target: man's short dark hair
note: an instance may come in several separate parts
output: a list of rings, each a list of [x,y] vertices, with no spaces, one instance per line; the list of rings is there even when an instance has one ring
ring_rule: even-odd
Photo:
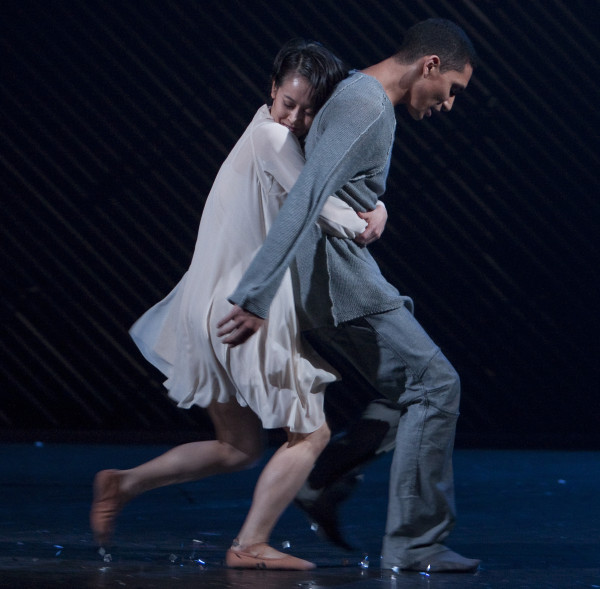
[[[440,59],[440,72],[452,70],[462,72],[467,62],[475,69],[477,58],[476,53],[472,43],[462,28],[450,20],[439,18],[432,18],[417,23],[408,29],[398,52],[395,57],[402,63],[411,63],[426,55],[437,55]]]

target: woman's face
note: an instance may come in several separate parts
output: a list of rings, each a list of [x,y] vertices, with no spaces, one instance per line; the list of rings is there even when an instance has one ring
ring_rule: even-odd
[[[315,114],[311,98],[312,87],[305,77],[294,73],[285,77],[282,84],[278,87],[273,83],[271,94],[273,101],[271,108],[271,116],[277,122],[285,126],[300,139],[308,133]]]

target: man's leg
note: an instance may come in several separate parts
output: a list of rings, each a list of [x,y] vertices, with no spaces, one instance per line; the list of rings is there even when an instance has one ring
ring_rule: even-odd
[[[447,360],[407,309],[400,309],[367,317],[335,327],[312,331],[309,337],[321,340],[319,350],[335,367],[340,359],[354,365],[374,388],[401,408],[394,456],[390,476],[390,493],[387,522],[382,553],[382,567],[425,570],[428,563],[432,570],[473,570],[479,562],[460,557],[441,544],[452,528],[455,520],[452,466],[452,454],[460,391],[458,375]]]
[[[331,485],[348,473],[361,468],[381,454],[393,450],[399,421],[402,410],[397,404],[384,399],[377,399],[368,404],[358,420],[341,435],[332,440],[320,456],[309,477],[309,484],[316,489],[323,488]]]
[[[335,367],[340,373],[343,380],[328,385],[325,397],[325,409],[327,420],[333,435],[330,444],[319,457],[308,479],[311,488],[320,489],[330,486],[353,470],[363,466],[382,453],[393,449],[401,408],[395,403],[383,397],[364,377],[354,364],[346,358],[336,353]],[[307,332],[306,339],[317,352],[324,357],[331,353],[327,345],[317,337],[312,337],[313,332]]]
[[[328,385],[325,397],[325,409],[328,423],[333,433],[332,439],[318,459],[307,480],[295,499],[295,505],[304,511],[312,522],[318,526],[319,533],[334,544],[347,550],[354,549],[342,535],[338,512],[342,503],[350,497],[358,485],[362,470],[368,463],[394,448],[397,428],[402,409],[399,405],[381,396],[364,378],[352,362],[336,353],[335,366],[343,379]],[[303,334],[311,346],[323,357],[327,357],[331,352],[325,342],[310,331]]]
[[[396,435],[401,409],[397,404],[384,399],[377,399],[368,404],[360,417],[344,432],[333,439],[319,457],[307,480],[296,497],[295,504],[307,514],[313,523],[318,525],[320,533],[336,545],[347,550],[353,550],[352,546],[344,538],[340,529],[338,510],[341,503],[350,497],[360,479],[361,470],[371,461],[394,448]]]

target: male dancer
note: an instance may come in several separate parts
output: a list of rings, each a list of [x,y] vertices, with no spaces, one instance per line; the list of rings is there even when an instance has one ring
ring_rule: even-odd
[[[390,481],[387,522],[382,551],[382,568],[421,571],[473,572],[480,561],[463,557],[442,544],[455,522],[452,464],[452,454],[460,391],[459,379],[455,370],[412,315],[412,303],[385,280],[367,249],[353,242],[322,235],[315,222],[327,196],[334,193],[358,211],[372,210],[385,188],[395,132],[394,106],[403,105],[415,121],[452,108],[456,95],[465,89],[473,72],[476,56],[471,42],[461,28],[445,19],[431,19],[416,24],[407,31],[398,53],[343,80],[316,117],[306,142],[306,165],[281,210],[262,247],[229,300],[235,306],[219,324],[225,345],[238,346],[259,329],[268,314],[269,306],[284,273],[289,266],[294,274],[298,311],[306,337],[333,366],[352,365],[395,411],[398,425]]]

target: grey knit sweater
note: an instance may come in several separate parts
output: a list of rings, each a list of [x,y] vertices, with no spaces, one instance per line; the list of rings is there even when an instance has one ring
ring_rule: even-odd
[[[384,278],[369,251],[350,240],[324,235],[315,222],[329,194],[335,194],[358,211],[372,210],[385,189],[395,131],[395,116],[393,107],[380,83],[375,78],[355,71],[341,82],[315,119],[306,141],[306,165],[283,205],[262,246],[229,301],[261,317],[267,317],[269,306],[278,288],[286,269],[291,266],[296,293],[296,301],[302,327],[307,328],[339,323],[363,316],[396,308],[402,305],[405,299]]]

